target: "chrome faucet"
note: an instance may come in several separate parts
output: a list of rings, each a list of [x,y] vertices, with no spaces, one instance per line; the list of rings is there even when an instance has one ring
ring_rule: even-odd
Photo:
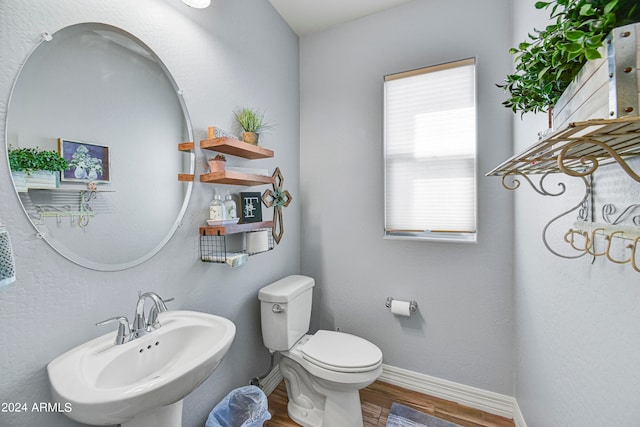
[[[116,337],[115,344],[118,345],[123,344],[131,340],[132,336],[130,327],[129,322],[127,318],[122,316],[118,316],[96,323],[96,326],[104,326],[112,323],[119,322],[118,331]]]
[[[153,292],[147,292],[142,294],[138,291],[138,299],[134,316],[134,320],[130,325],[128,319],[123,316],[114,317],[95,324],[98,326],[105,326],[117,322],[119,323],[118,330],[115,341],[115,345],[123,344],[147,334],[161,326],[158,320],[158,314],[167,311],[166,303],[174,300],[174,298],[163,300],[160,296]],[[153,305],[149,311],[148,316],[145,317],[145,303],[147,299],[152,299]]]
[[[157,319],[159,313],[167,311],[167,308],[165,303],[173,300],[173,298],[166,301],[163,300],[160,296],[153,292],[147,292],[143,294],[139,293],[139,297],[136,306],[133,323],[131,328],[131,332],[135,339],[146,334],[160,327],[160,324]],[[149,311],[149,314],[146,318],[144,313],[146,299],[152,299],[153,305]]]

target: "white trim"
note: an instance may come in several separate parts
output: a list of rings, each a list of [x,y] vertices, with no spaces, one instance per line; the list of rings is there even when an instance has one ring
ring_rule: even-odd
[[[265,378],[260,381],[260,385],[262,389],[267,396],[271,394],[283,379],[283,377],[280,372],[278,363],[274,368]]]
[[[378,380],[392,384],[457,403],[493,414],[512,419],[514,414],[515,399],[509,396],[437,378],[411,371],[383,364],[383,371]]]
[[[516,399],[514,399],[514,411],[513,418],[515,426],[516,427],[527,427],[524,417],[520,409],[520,408]]]
[[[513,419],[515,427],[527,427],[526,423],[515,398],[513,397],[473,387],[458,383],[383,364],[383,371],[378,380],[432,396],[437,397],[489,413]],[[283,379],[277,365],[261,383],[263,391],[268,395],[272,392]]]

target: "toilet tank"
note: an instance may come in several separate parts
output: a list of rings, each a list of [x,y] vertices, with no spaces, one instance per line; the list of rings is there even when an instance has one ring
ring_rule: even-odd
[[[287,351],[303,336],[308,332],[309,328],[312,303],[312,289],[315,283],[313,278],[300,275],[291,275],[260,289],[259,294],[261,313],[262,336],[265,347],[273,351]]]

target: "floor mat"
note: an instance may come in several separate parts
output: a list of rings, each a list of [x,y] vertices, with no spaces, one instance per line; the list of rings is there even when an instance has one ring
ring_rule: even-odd
[[[386,426],[389,427],[462,427],[457,424],[423,413],[401,404],[393,403],[391,407]]]

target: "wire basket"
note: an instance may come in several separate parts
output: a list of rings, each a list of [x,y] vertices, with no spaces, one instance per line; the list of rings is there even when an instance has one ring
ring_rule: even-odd
[[[245,249],[239,250],[229,250],[227,243],[227,235],[200,235],[200,241],[199,248],[201,261],[215,263],[226,263],[235,266],[240,265],[244,262],[243,258],[265,252],[273,249],[275,245],[273,235],[272,237],[271,228],[264,228],[245,233],[248,234],[263,231],[267,231],[267,247],[256,251],[249,252]]]

